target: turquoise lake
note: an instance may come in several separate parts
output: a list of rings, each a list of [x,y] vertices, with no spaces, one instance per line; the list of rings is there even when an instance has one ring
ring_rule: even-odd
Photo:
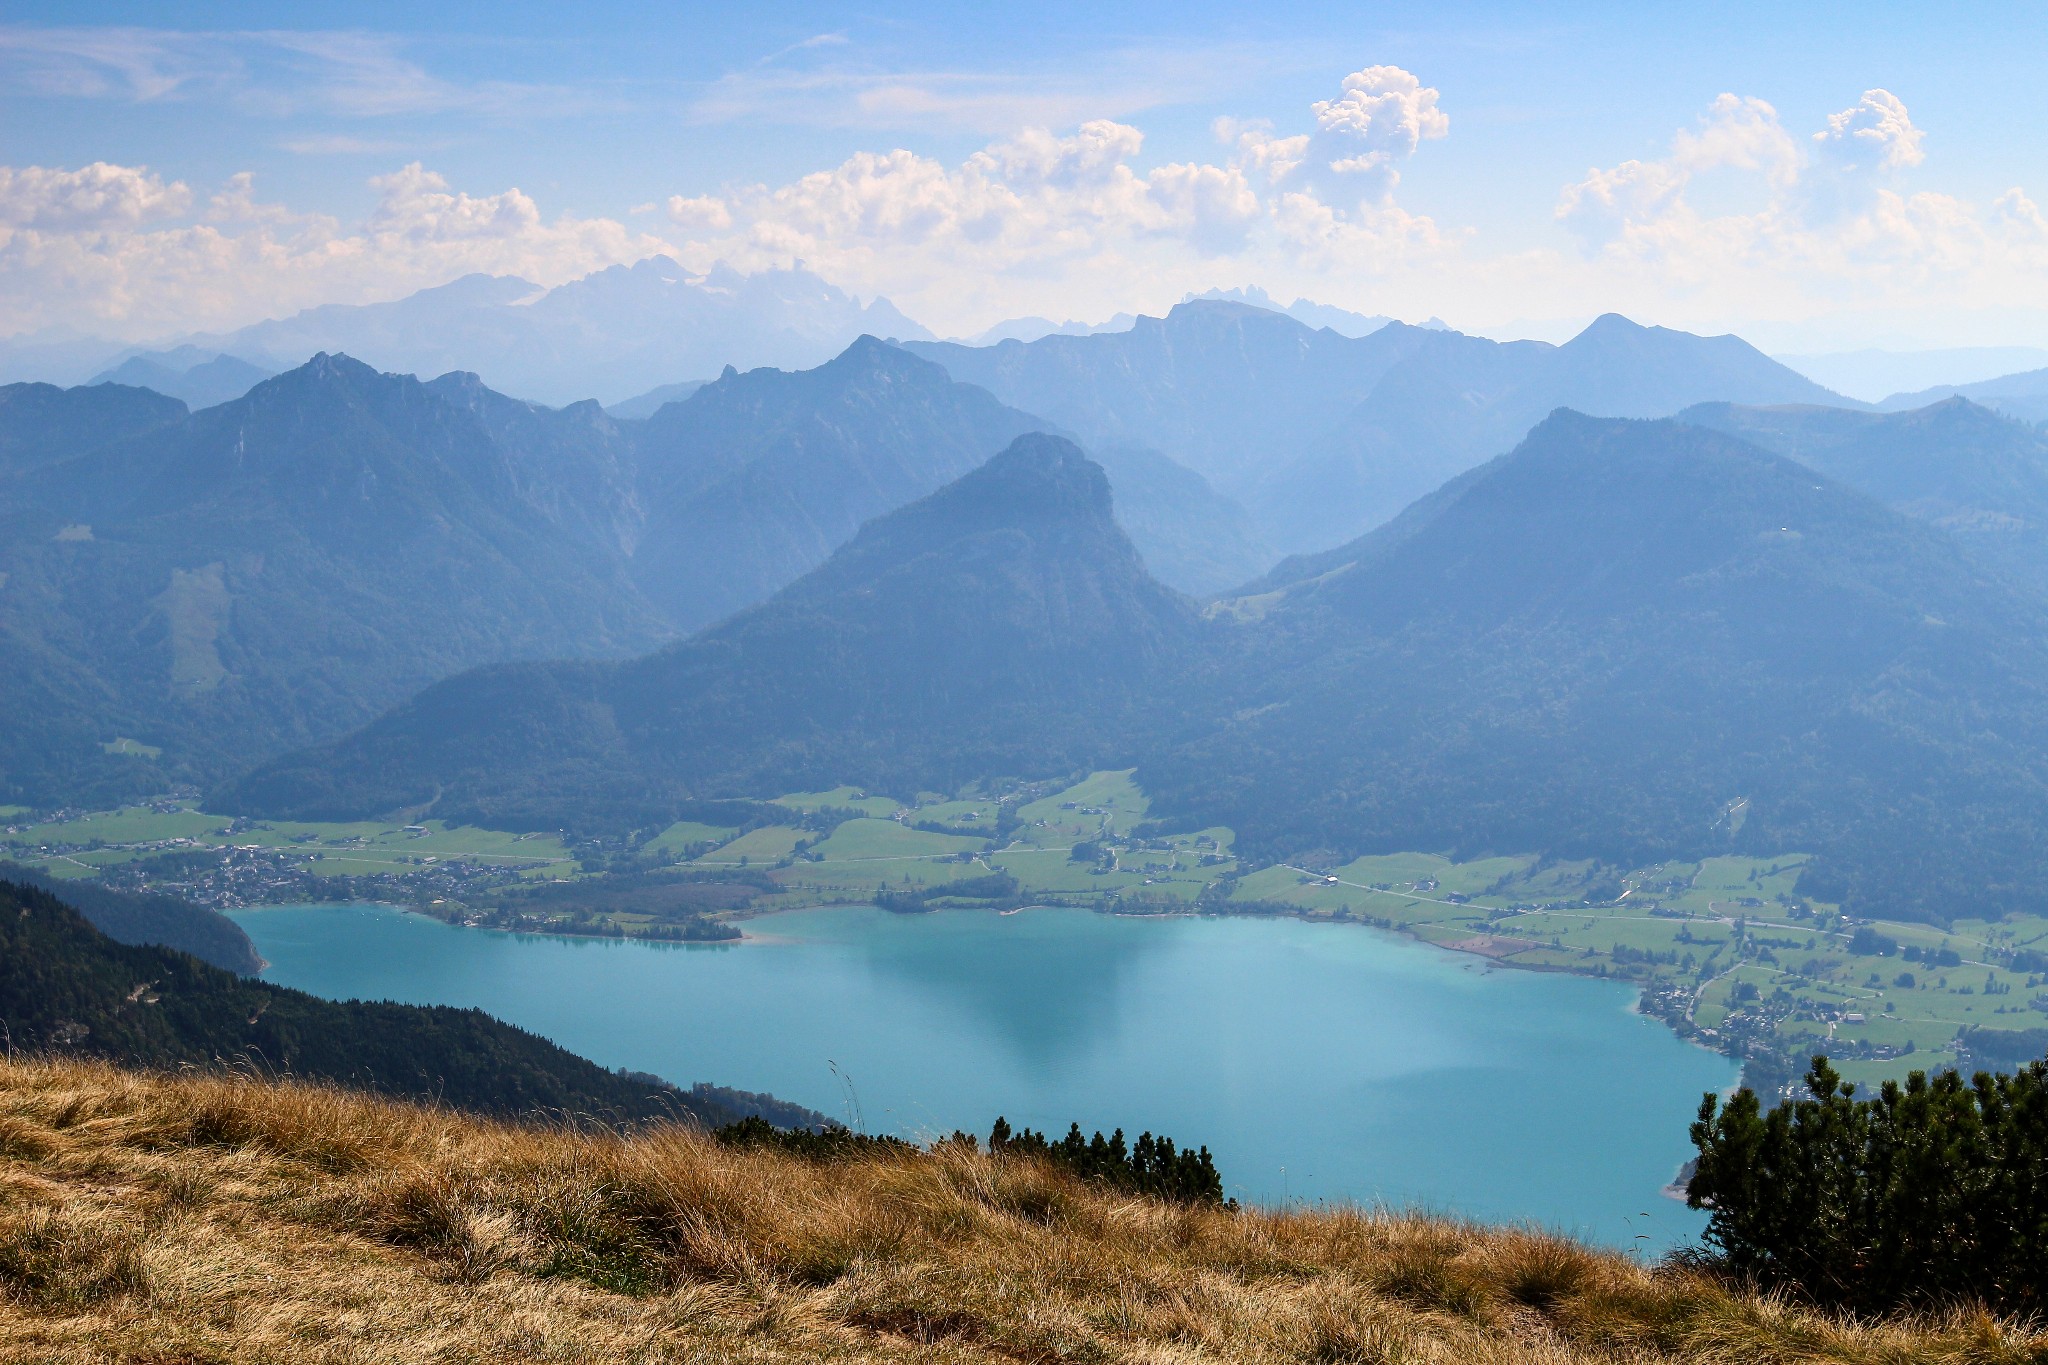
[[[741,944],[674,945],[518,935],[454,927],[385,906],[268,907],[234,914],[271,965],[264,978],[321,995],[480,1007],[607,1065],[770,1092],[872,1130],[915,1136],[986,1130],[996,1115],[1041,1129],[1147,1129],[1211,1147],[1231,1193],[1256,1202],[1347,1200],[1542,1224],[1615,1245],[1659,1248],[1695,1236],[1704,1219],[1659,1193],[1691,1151],[1685,1132],[1703,1093],[1733,1084],[1737,1067],[1633,1012],[1634,991],[1616,983],[1509,970],[1368,928],[1280,919],[1112,917],[1074,909],[896,915],[869,908],[797,911],[748,920]]]

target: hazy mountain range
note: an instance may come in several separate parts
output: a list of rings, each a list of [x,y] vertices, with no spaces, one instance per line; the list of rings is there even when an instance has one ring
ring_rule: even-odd
[[[1958,546],[1982,563],[2048,594],[2048,432],[1953,396],[1908,412],[1870,413],[1815,407],[1744,408],[1726,404],[1701,405],[1679,414],[1682,421],[1722,430],[1793,459],[1874,496],[1907,515],[1952,532]]]
[[[1923,393],[1938,386],[1970,384],[2048,366],[2048,349],[2020,346],[1984,346],[1912,350],[1863,349],[1820,353],[1777,353],[1774,358],[1821,384],[1854,399],[1874,403],[1904,400],[1908,395]]]
[[[41,721],[0,735],[0,773],[8,792],[35,801],[114,798],[174,779],[211,779],[286,748],[338,735],[438,678],[472,665],[515,658],[619,656],[648,648],[758,602],[823,561],[866,520],[936,490],[1042,422],[902,351],[869,338],[816,370],[729,372],[643,422],[615,420],[592,401],[554,409],[509,398],[460,371],[425,383],[324,354],[230,402],[190,414],[179,401],[126,385],[0,387],[0,697]],[[1123,513],[1162,572],[1196,591],[1213,591],[1263,570],[1270,558],[1247,534],[1243,515],[1193,473],[1152,452],[1115,451]],[[123,736],[163,752],[157,758],[103,749]]]
[[[1856,906],[1944,914],[1939,888],[1967,877],[1978,905],[2016,896],[2044,861],[2034,838],[2048,809],[2048,602],[1977,567],[1947,534],[1792,461],[1699,426],[1557,414],[1509,453],[1454,481],[1357,543],[1282,570],[1204,613],[1150,577],[1112,517],[1108,479],[1070,443],[1036,434],[934,495],[873,522],[830,560],[766,602],[692,639],[630,663],[508,664],[449,679],[350,738],[276,762],[212,798],[219,808],[276,816],[346,818],[396,810],[522,827],[660,827],[693,799],[849,782],[889,791],[943,790],[981,773],[1058,773],[1133,762],[1158,814],[1197,827],[1227,822],[1255,856],[1331,858],[1416,848],[1602,856],[1636,863],[1721,850],[1820,852],[1823,881]]]
[[[982,773],[1082,768],[1117,755],[1169,667],[1181,661],[1202,624],[1194,603],[1153,580],[1113,518],[1107,477],[1069,441],[1034,433],[938,492],[873,521],[825,563],[765,602],[687,641],[630,663],[507,665],[450,679],[348,740],[265,767],[222,799],[241,808],[306,814],[396,808],[467,812],[498,825],[551,825],[601,812],[613,822],[666,824],[677,803],[707,792],[784,790],[820,771],[894,790],[948,790]]]
[[[1538,419],[1560,405],[1613,416],[1663,416],[1702,400],[1766,403],[1843,401],[1734,337],[1703,338],[1605,316],[1563,347],[1536,342],[1503,342],[1392,322],[1355,338],[1242,303],[1198,299],[1122,332],[971,348],[952,343],[907,343],[906,347],[1012,404],[1060,424],[1092,449],[1132,444],[1157,450],[1193,468],[1250,510],[1264,542],[1283,551],[1308,551],[1343,542],[1386,519],[1451,476],[1507,449]]]
[[[829,359],[862,333],[907,339],[931,336],[881,298],[864,304],[802,268],[745,274],[721,265],[699,276],[666,256],[609,268],[550,289],[515,277],[472,275],[383,304],[323,306],[223,333],[195,334],[156,349],[85,343],[73,338],[23,338],[0,346],[0,375],[65,382],[89,375],[166,391],[197,361],[226,356],[270,373],[295,368],[317,353],[346,353],[380,370],[425,375],[471,370],[500,392],[559,405],[592,398],[616,403],[664,385],[709,378],[727,366],[805,368]],[[193,406],[223,401],[217,389],[208,389]],[[139,359],[143,369],[120,368]]]
[[[1195,300],[1124,331],[977,347],[861,338],[812,370],[727,369],[636,420],[585,401],[554,408],[506,396],[469,371],[423,381],[326,354],[206,410],[130,385],[0,388],[0,703],[39,722],[0,734],[0,768],[10,800],[86,802],[201,780],[225,808],[271,814],[419,813],[609,830],[657,823],[697,799],[851,781],[909,793],[987,776],[1133,764],[1163,817],[1232,824],[1254,854],[1304,856],[1402,848],[1574,851],[1637,862],[1725,847],[1823,852],[1823,880],[1864,903],[1933,914],[1915,890],[1954,875],[1995,899],[2034,876],[2048,593],[2048,437],[1962,398],[1895,413],[1850,406],[1745,345],[1603,318],[1565,346],[1499,342],[1390,322],[1356,338],[1234,301]]]
[[[1887,410],[1911,409],[1949,397],[1963,397],[2024,422],[2038,425],[2048,422],[2048,367],[1967,384],[1939,386],[1916,393],[1893,395],[1878,406]]]
[[[194,346],[184,346],[152,356],[133,356],[88,380],[88,385],[113,384],[146,389],[178,399],[194,411],[240,397],[275,372],[227,354],[214,354]]]

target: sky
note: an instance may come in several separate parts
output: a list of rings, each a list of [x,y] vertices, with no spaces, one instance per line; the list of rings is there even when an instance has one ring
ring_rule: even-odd
[[[591,3],[120,4],[13,0],[0,23],[0,337],[74,332],[138,342],[236,326],[322,304],[382,301],[479,270],[552,284],[661,252],[694,269],[804,266],[863,299],[881,295],[941,335],[967,335],[1011,316],[1097,321],[1121,311],[1159,313],[1191,291],[1243,287],[1487,333],[1561,339],[1603,311],[1701,332],[1736,331],[1774,351],[2048,344],[2048,7],[2024,5],[1230,4],[832,5]]]

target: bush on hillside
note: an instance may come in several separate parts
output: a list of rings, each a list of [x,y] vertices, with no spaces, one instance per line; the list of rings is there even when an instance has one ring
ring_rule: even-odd
[[[1754,1091],[1740,1090],[1724,1105],[1709,1093],[1690,1132],[1700,1155],[1687,1191],[1689,1206],[1712,1211],[1705,1237],[1728,1269],[1770,1288],[1790,1289],[1824,1306],[1871,1313],[1976,1300],[1999,1312],[2028,1315],[2048,1310],[2048,1062],[2034,1062],[2011,1074],[1912,1073],[1903,1085],[1888,1080],[1873,1098],[1861,1099],[1819,1055],[1805,1078],[1809,1094],[1764,1112]]]
[[[990,1153],[1038,1157],[1088,1178],[1129,1191],[1184,1203],[1224,1204],[1222,1180],[1206,1145],[1195,1150],[1178,1149],[1172,1139],[1144,1133],[1128,1147],[1121,1127],[1106,1139],[1100,1131],[1085,1139],[1077,1123],[1072,1125],[1066,1137],[1056,1142],[1029,1128],[1013,1131],[1005,1118],[998,1117],[987,1140]]]

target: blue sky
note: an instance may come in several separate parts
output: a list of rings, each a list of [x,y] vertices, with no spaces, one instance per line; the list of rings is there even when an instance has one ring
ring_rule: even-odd
[[[1087,317],[1167,306],[1190,288],[1242,285],[1472,328],[1554,335],[1607,308],[1698,330],[1736,329],[1776,347],[2048,342],[2048,94],[2036,75],[2048,20],[2027,6],[1296,5],[1258,11],[1227,5],[836,6],[587,4],[207,6],[15,3],[0,41],[0,335],[60,326],[135,338],[402,293],[476,268],[556,281],[655,250],[752,269],[800,260],[851,291],[888,296],[941,332],[964,332],[1016,313]]]

